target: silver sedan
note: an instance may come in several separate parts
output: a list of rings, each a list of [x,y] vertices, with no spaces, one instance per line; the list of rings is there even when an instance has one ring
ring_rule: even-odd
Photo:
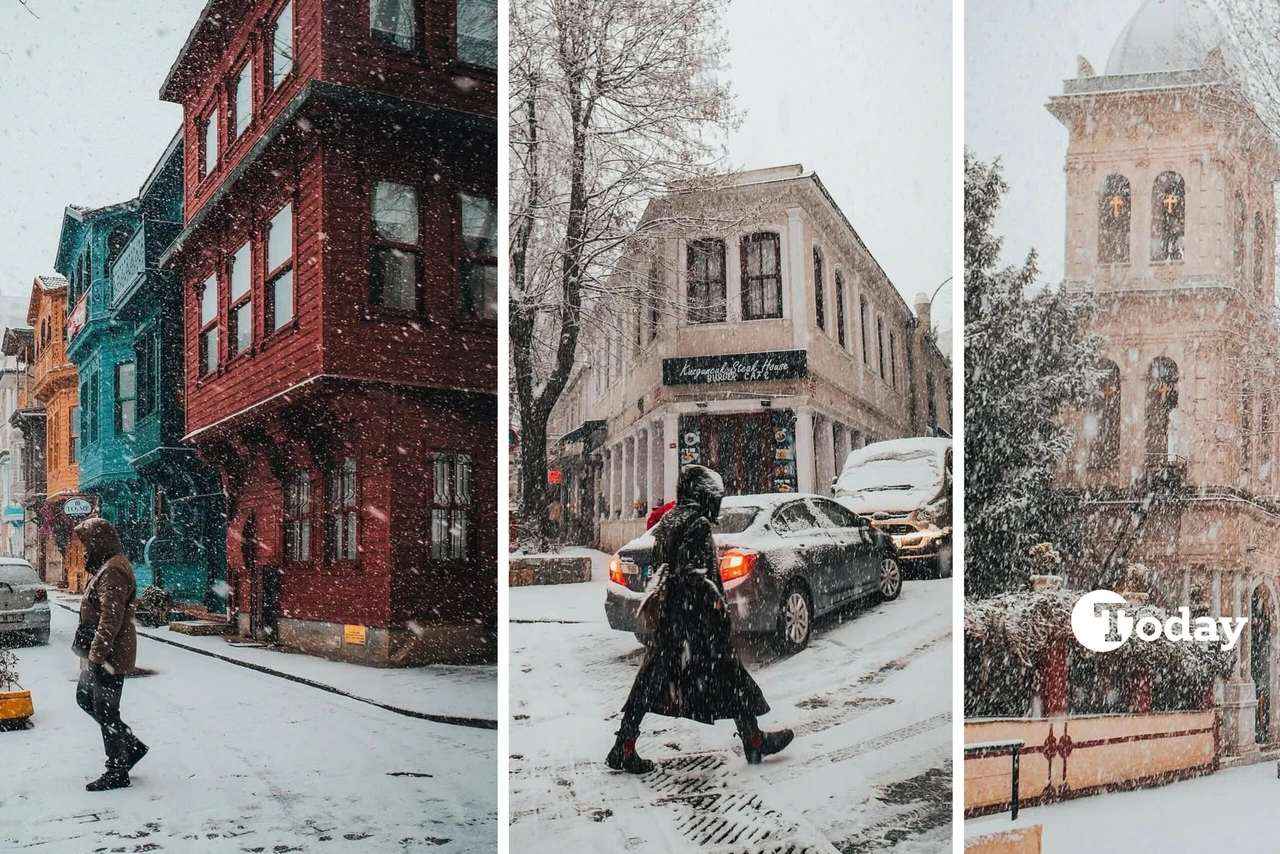
[[[50,608],[46,589],[36,573],[26,561],[15,558],[0,558],[0,643],[10,643],[22,639],[40,644],[48,644],[50,635]]]

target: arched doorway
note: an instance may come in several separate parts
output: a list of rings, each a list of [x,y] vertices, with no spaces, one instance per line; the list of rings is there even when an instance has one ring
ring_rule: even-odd
[[[1272,593],[1265,584],[1259,584],[1252,593],[1249,629],[1249,649],[1250,675],[1254,683],[1257,699],[1255,718],[1255,742],[1260,743],[1269,743],[1272,717],[1273,687],[1272,682],[1274,647],[1274,617],[1276,604]]]

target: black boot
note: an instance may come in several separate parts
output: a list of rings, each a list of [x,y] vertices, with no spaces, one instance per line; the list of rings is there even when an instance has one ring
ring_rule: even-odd
[[[749,764],[760,764],[764,757],[778,753],[791,743],[794,737],[794,733],[790,728],[772,732],[764,732],[757,730],[749,735],[739,733],[743,742],[745,755]]]
[[[149,748],[137,738],[130,735],[127,757],[125,767],[126,772],[131,771],[136,764],[147,755]]]
[[[637,756],[634,738],[624,738],[620,733],[606,759],[606,763],[609,768],[634,774],[643,774],[651,772],[654,768],[654,763]]]
[[[98,792],[130,787],[131,782],[127,771],[119,769],[108,769],[100,778],[87,784],[85,788],[90,792]]]

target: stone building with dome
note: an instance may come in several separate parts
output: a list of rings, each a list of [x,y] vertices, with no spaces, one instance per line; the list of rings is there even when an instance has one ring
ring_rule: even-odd
[[[1242,103],[1231,84],[1232,68],[1222,25],[1208,5],[1198,0],[1146,0],[1119,35],[1101,74],[1083,57],[1077,74],[1046,107],[1067,128],[1065,260],[1067,287],[1094,293],[1100,306],[1090,331],[1100,335],[1107,362],[1094,404],[1071,420],[1078,441],[1061,478],[1081,499],[1087,555],[1071,585],[1085,589],[1110,582],[1138,563],[1151,571],[1160,605],[1190,605],[1195,614],[1252,617],[1234,672],[1215,689],[1225,755],[1250,758],[1280,741],[1280,715],[1271,709],[1280,688],[1280,611],[1280,450],[1275,433],[1280,404],[1275,268],[1276,181],[1280,173],[1280,142]]]

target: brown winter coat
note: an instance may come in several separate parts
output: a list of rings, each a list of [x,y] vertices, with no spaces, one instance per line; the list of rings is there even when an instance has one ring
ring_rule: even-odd
[[[137,635],[134,620],[136,608],[136,583],[131,563],[124,554],[117,534],[112,526],[103,519],[94,519],[77,526],[75,533],[86,546],[86,568],[93,573],[81,604],[80,623],[97,623],[88,658],[91,663],[104,665],[108,672],[118,675],[125,675],[134,671],[136,664]]]

